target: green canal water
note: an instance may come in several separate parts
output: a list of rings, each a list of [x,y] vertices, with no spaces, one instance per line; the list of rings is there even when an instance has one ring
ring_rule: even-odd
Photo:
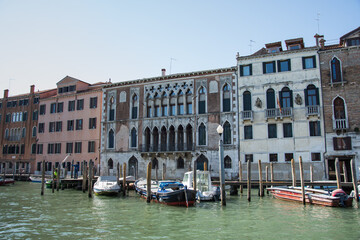
[[[188,208],[167,206],[154,203],[147,204],[145,200],[138,197],[132,190],[127,197],[96,197],[89,199],[87,194],[80,191],[67,189],[53,194],[50,189],[46,189],[44,196],[40,195],[40,183],[18,182],[14,185],[0,187],[0,239],[207,239],[350,239],[360,239],[360,211],[357,203],[353,202],[353,207],[344,209],[315,206],[304,206],[300,204],[277,200],[269,196],[258,198],[256,190],[253,190],[252,202],[248,202],[246,196],[227,196],[227,206],[222,208],[219,202],[199,203],[194,207]]]

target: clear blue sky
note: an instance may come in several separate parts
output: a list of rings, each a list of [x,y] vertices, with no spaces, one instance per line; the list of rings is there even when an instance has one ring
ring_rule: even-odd
[[[55,88],[57,82],[67,75],[92,83],[106,81],[111,78],[113,82],[117,82],[157,76],[161,76],[161,68],[166,68],[169,74],[170,61],[173,57],[171,73],[187,72],[234,66],[237,64],[235,58],[237,51],[242,55],[250,54],[250,40],[254,41],[251,48],[253,53],[269,42],[282,41],[293,38],[303,37],[307,47],[315,45],[314,35],[318,32],[318,12],[320,34],[324,34],[329,43],[336,43],[341,36],[360,26],[360,0],[334,1],[336,0],[271,1],[189,0],[133,0],[129,1],[113,0],[51,0],[0,0],[0,98],[3,98],[3,90],[10,88],[10,96],[29,92],[30,85],[35,84],[36,90]]]

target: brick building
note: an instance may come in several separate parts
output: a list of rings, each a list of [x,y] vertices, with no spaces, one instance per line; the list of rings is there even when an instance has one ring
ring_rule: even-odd
[[[359,96],[360,90],[360,27],[346,34],[340,38],[339,44],[333,45],[325,46],[323,36],[316,36],[319,40],[320,48],[319,52],[324,108],[326,140],[326,152],[325,157],[327,178],[331,179],[335,179],[335,169],[334,162],[337,157],[340,161],[340,165],[342,178],[347,175],[347,180],[351,180],[350,167],[350,160],[354,158],[357,168],[360,166],[359,152],[360,146],[360,100]],[[356,171],[359,176],[359,171]]]
[[[205,161],[209,169],[213,172],[213,176],[218,176],[219,163],[218,142],[220,138],[215,129],[221,124],[225,130],[223,134],[224,148],[225,170],[227,179],[235,178],[237,174],[238,156],[238,126],[236,82],[236,67],[226,68],[180,74],[166,75],[163,69],[163,76],[111,84],[103,88],[103,99],[101,153],[101,171],[102,175],[115,174],[117,164],[127,163],[127,174],[145,178],[147,162],[151,161],[154,169],[159,169],[159,175],[166,168],[166,178],[182,178],[184,173],[193,166],[195,160],[198,169],[203,169]],[[155,170],[152,177],[156,175]]]

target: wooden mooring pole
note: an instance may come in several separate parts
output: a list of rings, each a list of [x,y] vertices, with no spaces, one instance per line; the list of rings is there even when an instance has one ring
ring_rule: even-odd
[[[250,201],[251,201],[251,162],[249,159],[247,162],[247,200]]]
[[[88,184],[88,197],[91,198],[92,198],[92,184],[93,180],[92,182],[93,176],[93,162],[91,161],[89,162],[88,171],[89,175]]]
[[[193,166],[193,189],[196,190],[197,190],[197,171],[196,173],[197,167],[197,161],[194,161]]]
[[[116,177],[117,181],[117,184],[120,185],[120,178],[119,180],[120,176],[120,164],[118,161],[117,165],[116,170],[117,168],[117,173]]]
[[[42,180],[41,191],[41,195],[44,195],[44,191],[45,179],[45,160],[43,160],[42,163]],[[5,180],[5,177],[4,178]]]
[[[147,191],[147,203],[150,203],[151,199],[151,194],[152,196],[151,191],[151,167],[152,169],[151,161],[150,161],[147,166],[147,189],[146,187]]]
[[[345,184],[347,181],[348,183],[348,179],[347,168],[344,160],[342,167],[343,167],[344,179]]]
[[[355,198],[358,203],[359,201],[359,193],[357,184],[357,180],[355,168],[355,163],[354,159],[351,159],[351,169],[352,179],[353,187],[355,194]]]
[[[126,180],[126,163],[123,163],[123,184],[122,182],[123,186],[123,196],[127,195],[126,194],[126,187],[127,189]]]
[[[304,181],[303,165],[302,161],[302,157],[300,155],[299,159],[299,163],[300,175],[301,186],[302,198],[302,202],[305,206],[306,201],[305,196]]]
[[[313,183],[314,181],[313,175],[314,169],[313,171],[313,166],[314,165],[310,164],[310,182]]]
[[[61,171],[60,173],[61,167],[61,161],[58,165],[58,171],[57,169],[58,174],[57,172],[57,177],[56,190],[59,191],[60,185],[60,177]]]
[[[294,159],[291,159],[291,164],[292,180],[292,186],[295,187],[296,187],[296,177],[295,164]]]
[[[72,160],[71,165],[71,178],[75,177],[74,176],[74,160]]]
[[[258,164],[259,178],[259,196],[262,197],[264,196],[263,184],[262,177],[262,171],[261,160],[258,160]]]
[[[241,159],[239,162],[239,182],[243,181],[242,180],[242,168]],[[243,186],[244,185],[240,184],[240,192],[242,195],[243,191]]]
[[[267,184],[269,180],[269,168],[270,167],[266,166],[266,180]],[[266,188],[268,188],[268,186],[266,183]],[[267,192],[268,195],[269,193],[269,191],[265,191]]]
[[[204,162],[204,171],[207,171],[207,162]]]
[[[85,193],[86,189],[87,173],[87,166],[86,161],[83,161],[83,169],[82,173],[83,177],[82,188],[83,193]]]
[[[271,182],[274,182],[274,175],[273,164],[271,161],[270,166],[270,178]],[[273,185],[270,186],[273,187]]]
[[[52,187],[52,193],[54,193],[55,187],[55,164],[53,164],[52,167],[52,179],[51,183]]]
[[[341,189],[341,181],[340,170],[339,161],[337,157],[335,160],[335,169],[336,173],[337,187],[339,189]]]

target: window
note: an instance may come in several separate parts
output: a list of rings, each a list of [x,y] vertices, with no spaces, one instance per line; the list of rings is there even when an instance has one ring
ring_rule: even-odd
[[[180,156],[177,160],[177,169],[184,169],[184,161]]]
[[[38,128],[39,126],[38,132],[40,133],[44,133],[45,123],[39,123],[39,124]]]
[[[277,138],[277,125],[275,124],[268,124],[268,138]]]
[[[22,119],[20,120],[24,121],[27,121],[28,116],[27,112],[23,112],[22,115]],[[20,114],[20,119],[21,117],[21,112]]]
[[[335,83],[342,82],[341,70],[341,66],[340,62],[338,58],[334,57],[331,61],[331,77],[332,83]]]
[[[74,111],[75,109],[75,100],[71,100],[73,101],[69,101],[68,104],[68,111],[71,112],[69,111]]]
[[[154,117],[159,117],[160,115],[160,106],[158,105],[155,106]]]
[[[316,68],[316,60],[315,56],[311,56],[309,57],[303,57],[302,59],[303,65],[303,69],[309,69]]]
[[[37,133],[37,129],[35,125],[32,130],[32,137],[36,137]]]
[[[225,84],[225,86],[223,88],[223,112],[227,112],[231,111],[230,100],[231,95],[230,92],[230,86],[229,84]]]
[[[345,104],[343,99],[339,97],[337,97],[334,101],[333,103],[334,107],[334,118],[337,119],[346,119],[345,106]]]
[[[95,151],[95,141],[89,141],[88,144],[88,152],[90,153],[94,153]]]
[[[158,161],[155,157],[154,160],[153,158],[151,162],[152,164],[152,169],[158,169]]]
[[[84,108],[84,99],[78,99],[77,102],[77,110],[83,110]]]
[[[351,137],[334,137],[333,140],[333,146],[334,150],[352,150],[352,146]]]
[[[37,119],[38,121],[38,112],[36,109],[34,112],[33,110],[32,120],[36,121]]]
[[[267,109],[274,109],[275,107],[275,92],[274,90],[270,88],[271,89],[268,89],[266,93],[267,105]]]
[[[66,153],[69,154],[73,153],[73,143],[72,142],[68,142],[67,144],[66,142]]]
[[[245,91],[243,94],[243,111],[250,111],[252,110],[251,101],[251,93],[249,91]]]
[[[137,119],[137,113],[138,97],[135,93],[132,98],[132,113],[131,118],[133,119]]]
[[[187,114],[192,114],[192,103],[187,103]]]
[[[231,169],[232,161],[230,157],[228,156],[227,155],[224,159],[224,168],[227,169]]]
[[[253,154],[245,154],[245,162],[249,162],[247,161],[253,162]]]
[[[176,109],[174,104],[173,104],[171,105],[170,106],[170,116],[175,116],[175,114],[176,110],[175,112]]]
[[[46,105],[44,104],[42,105],[40,105],[40,115],[45,115],[46,111]]]
[[[96,129],[96,117],[94,118],[89,118],[89,129]]]
[[[96,108],[97,108],[97,97],[93,97],[91,98],[90,99],[90,107],[91,109]]]
[[[293,158],[293,153],[285,153],[285,161],[288,162],[292,160]]]
[[[288,108],[293,107],[292,92],[289,88],[285,87],[284,87],[280,93],[280,104],[282,108]]]
[[[183,103],[179,103],[181,104],[178,104],[178,115],[183,115],[184,113],[184,107]]]
[[[205,94],[206,92],[204,87],[200,87],[199,92],[199,100],[198,104],[199,109],[198,110],[199,114],[204,114],[206,111],[206,94]]]
[[[51,113],[56,113],[56,103],[51,103],[50,108],[50,113],[53,114]]]
[[[59,121],[57,122],[56,123],[56,132],[61,132],[62,130],[62,123],[63,122]]]
[[[55,154],[60,154],[61,152],[61,143],[56,143],[55,146]]]
[[[163,105],[162,108],[162,116],[167,116],[168,108],[166,105]]]
[[[83,128],[83,119],[77,119],[76,122],[76,130],[82,130]]]
[[[252,74],[252,64],[248,64],[250,65],[240,65],[240,76],[251,76]]]
[[[360,38],[355,38],[351,39],[348,39],[346,40],[347,44],[347,46],[356,46],[360,45]]]
[[[49,125],[49,132],[55,132],[55,122],[50,122]]]
[[[54,144],[50,144],[49,142],[48,147],[48,152],[47,153],[49,154],[53,154],[54,152]]]
[[[276,68],[275,61],[270,61],[272,62],[263,62],[263,73],[265,74],[272,73],[276,72]]]
[[[25,126],[22,130],[22,138],[25,138],[26,136],[26,130]]]
[[[292,71],[291,70],[291,68],[290,59],[286,59],[288,60],[283,60],[277,61],[278,67],[278,72]]]
[[[272,162],[277,162],[278,160],[278,154],[269,154],[269,161]]]
[[[34,104],[38,104],[39,102],[39,98],[37,97],[35,97],[33,101]]]
[[[317,88],[313,85],[309,85],[305,91],[305,105],[308,106],[314,106],[319,105],[319,89]]]
[[[59,113],[63,112],[63,107],[64,103],[62,102],[58,103],[57,104],[57,112]]]
[[[225,122],[223,126],[224,131],[223,132],[223,140],[224,144],[231,144],[231,126],[229,122]]]
[[[253,137],[252,128],[251,124],[250,126],[244,126],[244,139],[252,139]]]
[[[37,144],[37,154],[43,154],[43,144]]]
[[[292,123],[283,123],[283,132],[284,138],[286,138],[293,137],[292,130]]]
[[[82,142],[75,142],[75,153],[81,153],[82,151]]]
[[[321,157],[320,153],[311,153],[311,160],[314,161],[321,161]]]
[[[68,120],[67,123],[67,131],[73,131],[74,129],[74,120]]]
[[[206,129],[204,124],[202,122],[201,125],[199,127],[199,145],[206,145]]]
[[[110,109],[109,114],[109,121],[114,121],[115,119],[115,110],[114,109]]]
[[[108,148],[114,148],[114,139],[115,141],[114,136],[114,131],[111,129],[108,134]]]
[[[131,146],[132,148],[136,148],[137,146],[137,132],[135,128],[134,127],[131,131]]]
[[[321,136],[320,121],[311,121],[309,122],[310,136]]]

